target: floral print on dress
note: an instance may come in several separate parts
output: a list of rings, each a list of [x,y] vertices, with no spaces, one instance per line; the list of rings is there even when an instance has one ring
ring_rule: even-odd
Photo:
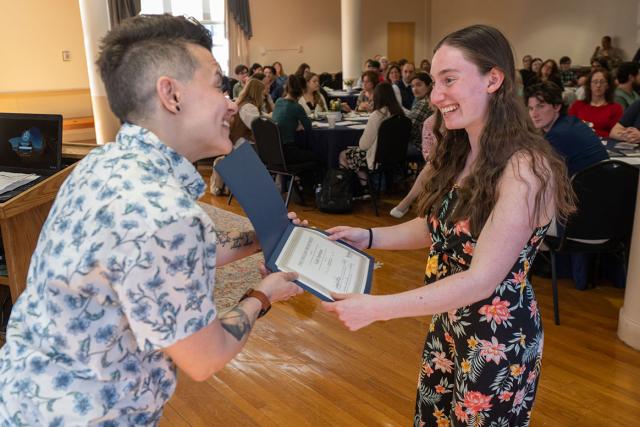
[[[422,356],[422,364],[419,375],[414,426],[476,426],[493,427],[528,426],[540,371],[543,346],[543,332],[534,292],[526,276],[548,227],[536,228],[511,271],[489,298],[447,313],[436,314],[432,317]],[[469,223],[466,219],[452,223],[449,218],[456,204],[457,190],[455,186],[445,197],[437,215],[431,215],[427,221],[433,243],[427,258],[425,273],[425,285],[470,268],[476,242],[471,235]]]
[[[155,425],[159,421],[163,406],[173,393],[176,385],[176,366],[161,350],[192,334],[212,322],[216,315],[213,294],[215,270],[216,238],[212,222],[196,202],[204,191],[205,184],[193,165],[147,130],[130,124],[121,127],[116,142],[97,148],[79,162],[62,186],[42,230],[30,264],[26,288],[13,308],[7,331],[7,342],[0,351],[0,426],[112,426]]]

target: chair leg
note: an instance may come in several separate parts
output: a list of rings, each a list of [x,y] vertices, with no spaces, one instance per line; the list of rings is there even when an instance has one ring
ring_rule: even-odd
[[[550,250],[551,271],[552,275],[552,291],[553,295],[554,315],[555,324],[560,325],[559,310],[558,292],[557,283],[556,258],[554,250]]]
[[[233,193],[230,193],[228,199],[228,205],[231,205],[231,202],[233,198]]]
[[[600,275],[601,263],[601,253],[596,253],[595,256],[594,268],[592,276],[592,285],[595,289],[599,280]]]
[[[300,205],[305,206],[306,206],[304,195],[302,190],[300,190],[296,182],[293,188],[294,190],[298,195],[300,199]],[[295,183],[296,179],[296,178],[300,178],[296,175],[295,175],[291,178]]]
[[[292,175],[289,180],[288,190],[287,191],[287,195],[285,203],[285,207],[289,208],[288,207],[288,206],[291,196],[294,183],[294,178]]]
[[[374,210],[376,216],[380,216],[379,215],[377,204],[377,198],[376,193],[373,187],[373,185],[370,174],[367,174],[367,183],[371,197],[371,200],[373,204]]]

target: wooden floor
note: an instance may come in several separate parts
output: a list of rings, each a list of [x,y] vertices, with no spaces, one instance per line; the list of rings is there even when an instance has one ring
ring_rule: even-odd
[[[419,360],[429,318],[395,320],[375,324],[355,333],[350,332],[320,308],[318,299],[307,294],[290,302],[276,304],[267,316],[258,322],[245,349],[218,374],[205,382],[197,383],[181,373],[176,393],[165,409],[162,426],[411,426]],[[532,417],[532,426],[637,426],[640,409],[640,353],[621,342],[616,335],[618,313],[625,291],[605,285],[589,291],[576,291],[571,281],[561,281],[560,288],[562,326],[555,326],[553,322],[550,280],[534,277],[534,284],[544,320],[545,340],[542,376]],[[373,293],[380,294],[407,290],[422,285],[425,251],[371,252],[384,265],[374,273]],[[318,227],[327,228],[334,225],[380,226],[399,222],[388,215],[391,204],[383,204],[382,216],[374,217],[370,203],[362,202],[352,215],[329,215],[293,206],[299,215]],[[205,195],[204,201],[226,208],[226,198]],[[237,213],[243,213],[235,202],[228,209]]]

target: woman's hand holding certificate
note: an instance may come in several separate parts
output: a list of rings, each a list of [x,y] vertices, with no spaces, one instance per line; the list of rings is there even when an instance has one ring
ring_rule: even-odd
[[[325,231],[329,234],[329,240],[341,240],[358,249],[367,249],[371,248],[370,239],[373,235],[371,229],[366,229],[343,226],[337,226]]]

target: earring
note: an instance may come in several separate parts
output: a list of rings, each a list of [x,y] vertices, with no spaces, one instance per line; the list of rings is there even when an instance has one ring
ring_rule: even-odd
[[[181,111],[181,110],[179,105],[177,103],[175,107],[178,113],[179,112]]]

